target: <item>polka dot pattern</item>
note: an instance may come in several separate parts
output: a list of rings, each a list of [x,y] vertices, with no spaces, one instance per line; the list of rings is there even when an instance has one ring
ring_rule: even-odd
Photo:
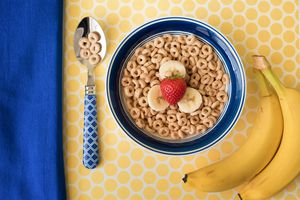
[[[298,6],[296,1],[289,0],[285,1],[281,0],[262,1],[254,0],[159,0],[108,0],[65,0],[64,35],[64,111],[63,116],[64,122],[64,148],[68,199],[103,199],[107,200],[120,199],[182,199],[186,200],[197,199],[220,200],[233,199],[236,194],[235,190],[218,193],[204,193],[184,185],[181,180],[183,174],[219,160],[231,154],[247,140],[247,136],[255,119],[255,111],[259,101],[257,87],[251,68],[251,55],[259,53],[264,54],[268,57],[274,67],[275,72],[287,86],[300,88],[300,56],[298,52],[299,42]],[[233,130],[226,138],[212,148],[203,152],[188,156],[166,156],[151,152],[139,146],[123,133],[114,120],[109,110],[105,95],[105,75],[111,57],[118,44],[129,32],[138,26],[156,17],[178,15],[192,17],[207,22],[221,31],[233,44],[242,58],[247,75],[247,100],[242,116]],[[76,60],[73,48],[73,34],[80,19],[88,15],[95,17],[99,22],[107,36],[108,49],[106,57],[95,70],[98,102],[97,101],[99,125],[101,163],[95,170],[88,170],[83,167],[81,159],[82,153],[83,107],[84,86],[86,81],[86,69]],[[280,199],[291,200],[300,198],[300,175],[295,181],[288,185],[286,189],[271,199]]]

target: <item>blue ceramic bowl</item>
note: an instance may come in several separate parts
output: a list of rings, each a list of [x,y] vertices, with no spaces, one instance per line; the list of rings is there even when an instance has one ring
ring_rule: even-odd
[[[106,89],[108,103],[111,111],[115,119],[119,125],[128,136],[136,142],[146,148],[156,152],[173,155],[181,155],[195,153],[207,149],[222,139],[233,127],[237,121],[242,111],[244,105],[246,92],[246,86],[245,75],[242,63],[237,53],[232,44],[219,31],[207,24],[194,19],[182,17],[167,17],[151,21],[137,28],[124,38],[117,48],[112,58],[107,72]],[[120,78],[123,67],[131,53],[136,48],[153,37],[164,33],[179,34],[177,33],[193,34],[197,36],[202,40],[210,44],[219,55],[223,62],[225,69],[230,77],[230,83],[228,88],[229,100],[215,126],[208,130],[206,134],[197,136],[179,141],[162,140],[145,133],[134,125],[122,104],[120,90]]]

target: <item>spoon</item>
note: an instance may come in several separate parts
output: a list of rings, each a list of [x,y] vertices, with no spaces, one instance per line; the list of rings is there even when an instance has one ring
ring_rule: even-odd
[[[103,59],[106,53],[106,42],[104,32],[99,24],[94,18],[90,17],[86,17],[82,19],[77,28],[74,35],[74,48],[76,57],[80,62],[82,64],[86,66],[88,71],[87,83],[85,87],[84,108],[84,118],[83,141],[83,164],[86,168],[90,169],[94,169],[98,165],[99,161],[98,133],[97,111],[96,100],[96,91],[94,75],[94,69]],[[81,49],[79,42],[83,37],[88,37],[88,34],[92,32],[97,33],[100,38],[98,42],[101,47],[100,52],[96,53],[100,56],[100,61],[95,64],[90,62],[86,59],[82,58],[80,53]]]

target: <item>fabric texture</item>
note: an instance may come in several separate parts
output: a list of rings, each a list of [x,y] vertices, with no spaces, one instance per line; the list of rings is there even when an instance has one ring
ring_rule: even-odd
[[[63,0],[0,0],[0,7],[0,85],[0,199],[15,200],[47,200],[66,199],[63,159],[62,136],[62,89],[62,22]]]

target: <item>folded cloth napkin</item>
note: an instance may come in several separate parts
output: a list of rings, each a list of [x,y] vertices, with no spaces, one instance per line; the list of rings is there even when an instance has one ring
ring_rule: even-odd
[[[0,200],[47,200],[66,199],[65,188],[62,143],[62,45],[62,18],[63,0],[0,0]]]

